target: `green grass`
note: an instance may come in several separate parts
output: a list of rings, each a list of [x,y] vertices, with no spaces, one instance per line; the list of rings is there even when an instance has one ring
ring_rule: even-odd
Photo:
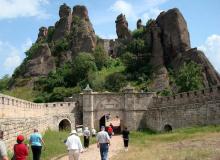
[[[220,150],[218,150],[219,146],[218,138],[220,135],[220,125],[216,126],[198,126],[187,128],[177,129],[172,132],[166,133],[156,133],[150,130],[146,130],[139,132],[131,132],[130,139],[130,149],[127,153],[122,152],[113,158],[113,160],[118,160],[122,159],[131,160],[136,160],[137,156],[138,156],[140,160],[146,160],[146,156],[148,160],[177,160],[175,159],[182,160],[207,160],[214,159],[220,155]]]
[[[24,87],[17,87],[11,90],[7,90],[3,91],[3,95],[4,94],[18,98],[29,101],[33,101],[33,100],[36,96],[38,94],[37,92],[32,90],[32,88]]]
[[[69,135],[69,132],[61,132],[49,130],[47,130],[44,135],[43,138],[44,139],[46,148],[45,147],[45,150],[43,146],[42,151],[41,159],[45,160],[49,160],[54,157],[67,154],[67,149],[64,143],[64,139],[65,141]],[[28,160],[32,160],[32,152],[30,147],[29,149],[29,153]],[[90,140],[90,144],[92,144],[96,142],[95,140],[96,139],[92,137]],[[12,157],[13,153],[9,152],[8,153],[9,157]],[[82,146],[83,144],[83,137],[79,137],[81,138]],[[26,141],[25,143],[27,143]]]

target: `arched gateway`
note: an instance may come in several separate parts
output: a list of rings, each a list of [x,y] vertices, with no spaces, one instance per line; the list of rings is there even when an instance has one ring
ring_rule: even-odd
[[[120,132],[120,130],[124,128],[124,126],[128,127],[129,129],[136,130],[136,129],[144,127],[142,123],[143,122],[144,114],[146,110],[146,108],[143,109],[143,105],[141,105],[141,110],[140,108],[136,108],[134,99],[136,99],[137,98],[135,94],[134,93],[134,89],[132,88],[127,88],[121,93],[114,93],[106,92],[102,93],[92,92],[92,89],[91,89],[87,86],[82,96],[83,106],[83,125],[88,127],[91,128],[95,128],[99,131],[100,126],[103,125],[107,126],[111,124],[116,127],[116,131]],[[142,94],[144,102],[145,101],[146,101],[145,106],[147,107],[150,102],[151,101],[147,101],[145,100],[152,99],[153,94],[147,94],[147,96]],[[138,96],[139,101],[141,97],[139,97]],[[139,102],[141,103],[145,103],[141,102],[142,100]]]

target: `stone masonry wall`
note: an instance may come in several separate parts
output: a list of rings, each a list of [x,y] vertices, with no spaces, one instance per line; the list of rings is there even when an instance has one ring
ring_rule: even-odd
[[[25,136],[29,137],[30,133],[32,133],[34,128],[36,128],[42,133],[49,128],[55,130],[59,130],[59,122],[64,119],[69,119],[72,128],[75,127],[75,117],[74,112],[75,106],[75,102],[64,102],[48,103],[44,103],[38,104],[23,100],[13,97],[0,94],[0,129],[4,131],[4,139],[9,148],[15,143],[16,137],[18,134],[22,134]]]
[[[198,91],[189,92],[185,93],[181,93],[174,96],[164,97],[154,97],[153,102],[146,112],[145,123],[146,121],[146,127],[159,131],[163,131],[165,126],[166,125],[170,125],[173,129],[183,127],[187,127],[199,125],[215,125],[220,124],[220,86],[214,87]]]

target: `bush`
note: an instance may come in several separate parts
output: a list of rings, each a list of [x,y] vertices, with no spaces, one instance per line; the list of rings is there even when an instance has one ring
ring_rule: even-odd
[[[39,43],[36,43],[32,44],[31,48],[27,51],[25,53],[28,60],[32,58],[37,52],[41,44]]]
[[[100,70],[104,67],[107,67],[108,63],[109,56],[108,55],[105,51],[103,47],[99,46],[97,46],[94,51],[93,56],[94,56],[96,65],[98,70]]]
[[[4,77],[0,79],[0,91],[2,91],[8,89],[8,84],[10,80],[10,79],[9,75],[4,75],[6,76],[2,76]]]
[[[108,90],[113,91],[118,91],[122,88],[126,86],[127,84],[126,77],[121,73],[118,72],[114,73],[110,75],[107,77],[106,78],[105,85]]]
[[[179,88],[179,92],[185,92],[189,91],[196,90],[203,88],[202,72],[202,68],[197,64],[194,62],[191,61],[187,63],[184,63],[182,67],[180,69],[176,75],[175,80],[176,78],[176,83]]]
[[[137,29],[132,32],[132,37],[136,39],[143,38],[144,36],[144,28],[139,28],[141,29]]]
[[[54,52],[55,56],[60,56],[60,53],[64,51],[67,51],[69,48],[69,44],[67,40],[65,39],[67,38],[62,38],[64,39],[61,39],[55,42],[54,47]]]

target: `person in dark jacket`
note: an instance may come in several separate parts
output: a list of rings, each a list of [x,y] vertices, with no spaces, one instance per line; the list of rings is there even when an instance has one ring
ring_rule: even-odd
[[[129,133],[130,133],[127,128],[126,126],[122,132],[122,135],[124,143],[125,151],[128,151],[129,135]]]

